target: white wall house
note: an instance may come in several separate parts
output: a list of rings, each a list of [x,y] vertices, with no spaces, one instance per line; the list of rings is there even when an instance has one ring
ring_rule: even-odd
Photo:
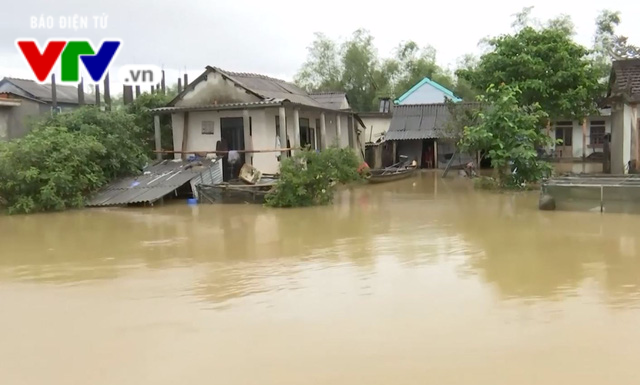
[[[552,153],[554,157],[562,159],[571,159],[587,157],[591,156],[595,152],[603,152],[604,138],[605,134],[611,133],[611,114],[609,109],[601,110],[601,115],[586,118],[586,126],[582,121],[574,120],[558,119],[553,121],[549,134],[552,139],[561,139],[563,143],[552,145],[549,149]]]
[[[452,91],[435,82],[430,79],[425,77],[424,79],[415,85],[397,99],[395,100],[395,104],[399,105],[418,104],[429,104],[444,103],[446,98],[458,103],[463,100],[452,93]]]
[[[214,153],[220,140],[225,139],[230,150],[242,150],[243,160],[265,173],[277,173],[279,169],[278,156],[283,155],[273,150],[282,148],[308,146],[314,149],[323,149],[335,143],[341,146],[354,148],[360,155],[360,133],[362,124],[357,116],[348,109],[336,109],[333,105],[320,102],[294,84],[261,75],[229,72],[208,66],[204,73],[191,83],[166,107],[155,109],[154,114],[171,114],[174,151],[197,152],[204,155]],[[175,154],[176,158],[185,157],[185,153]],[[286,130],[281,133],[280,126],[286,126]]]
[[[635,160],[637,164],[640,160],[640,59],[627,59],[613,62],[610,83],[610,87],[607,99],[611,107],[611,174],[617,174],[629,173],[629,162]],[[636,164],[636,173],[638,168]]]

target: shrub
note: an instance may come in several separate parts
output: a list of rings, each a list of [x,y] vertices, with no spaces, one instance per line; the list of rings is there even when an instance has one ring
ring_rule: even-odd
[[[107,152],[105,148],[95,137],[77,132],[73,132],[63,127],[43,127],[20,139],[4,143],[0,147],[0,193],[7,205],[9,213],[27,213],[39,211],[56,211],[83,206],[83,195],[101,186],[106,180],[104,173],[99,164],[92,160],[102,158]]]
[[[360,162],[356,154],[351,149],[332,147],[320,152],[309,150],[299,151],[291,158],[284,159],[280,166],[280,177],[273,191],[266,196],[266,205],[273,207],[298,207],[330,204],[333,200],[334,189],[337,183],[348,183],[361,180],[361,177],[357,170]]]
[[[147,160],[144,151],[144,130],[135,123],[135,116],[122,111],[103,112],[94,107],[85,107],[69,113],[55,115],[36,123],[30,133],[23,138],[2,144],[0,148],[0,195],[11,213],[27,213],[39,211],[54,211],[83,206],[83,197],[113,179],[138,172]]]

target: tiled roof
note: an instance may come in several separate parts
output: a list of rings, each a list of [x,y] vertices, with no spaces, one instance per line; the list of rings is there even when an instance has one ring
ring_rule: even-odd
[[[331,109],[340,110],[346,98],[346,93],[338,91],[327,91],[323,92],[313,92],[309,94],[313,99],[327,108]]]
[[[640,102],[640,59],[628,59],[622,60],[614,61],[612,65],[612,74],[611,93],[615,95],[624,95],[632,101],[636,101]]]
[[[311,97],[306,91],[294,84],[286,81],[258,74],[233,72],[224,70],[214,67],[207,67],[223,74],[233,81],[265,99],[285,99],[295,103],[315,107],[324,107]]]
[[[40,84],[32,80],[13,78],[6,77],[1,81],[10,83],[25,92],[31,97],[41,101],[48,102],[52,102],[52,89],[51,84]],[[78,89],[74,86],[56,84],[56,95],[57,101],[61,103],[78,104]],[[89,98],[85,98],[85,103],[92,104]]]

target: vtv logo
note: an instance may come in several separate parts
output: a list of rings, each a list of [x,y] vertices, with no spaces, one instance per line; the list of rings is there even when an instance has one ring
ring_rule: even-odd
[[[79,63],[82,62],[92,80],[97,83],[102,81],[111,63],[118,52],[121,45],[121,40],[103,40],[96,54],[92,44],[85,40],[49,40],[42,51],[35,40],[20,39],[16,41],[16,45],[22,53],[38,81],[42,83],[48,78],[57,60],[61,58],[61,82],[78,83],[80,78],[80,70]]]

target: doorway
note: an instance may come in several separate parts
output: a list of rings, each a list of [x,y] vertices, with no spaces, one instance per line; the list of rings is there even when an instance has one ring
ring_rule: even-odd
[[[572,158],[573,156],[572,144],[573,128],[573,122],[568,121],[564,122],[556,122],[555,135],[556,140],[560,139],[563,142],[555,145],[556,151],[555,157],[563,158]]]
[[[244,125],[242,116],[236,118],[220,118],[221,135],[221,139],[226,142],[229,150],[245,150],[244,131]],[[228,161],[228,156],[223,156],[223,180],[226,181],[237,178],[240,167],[245,163],[245,153],[241,151],[239,165],[232,169]]]
[[[429,169],[434,168],[435,162],[435,139],[424,139],[422,145],[422,151],[421,168],[425,169]]]

